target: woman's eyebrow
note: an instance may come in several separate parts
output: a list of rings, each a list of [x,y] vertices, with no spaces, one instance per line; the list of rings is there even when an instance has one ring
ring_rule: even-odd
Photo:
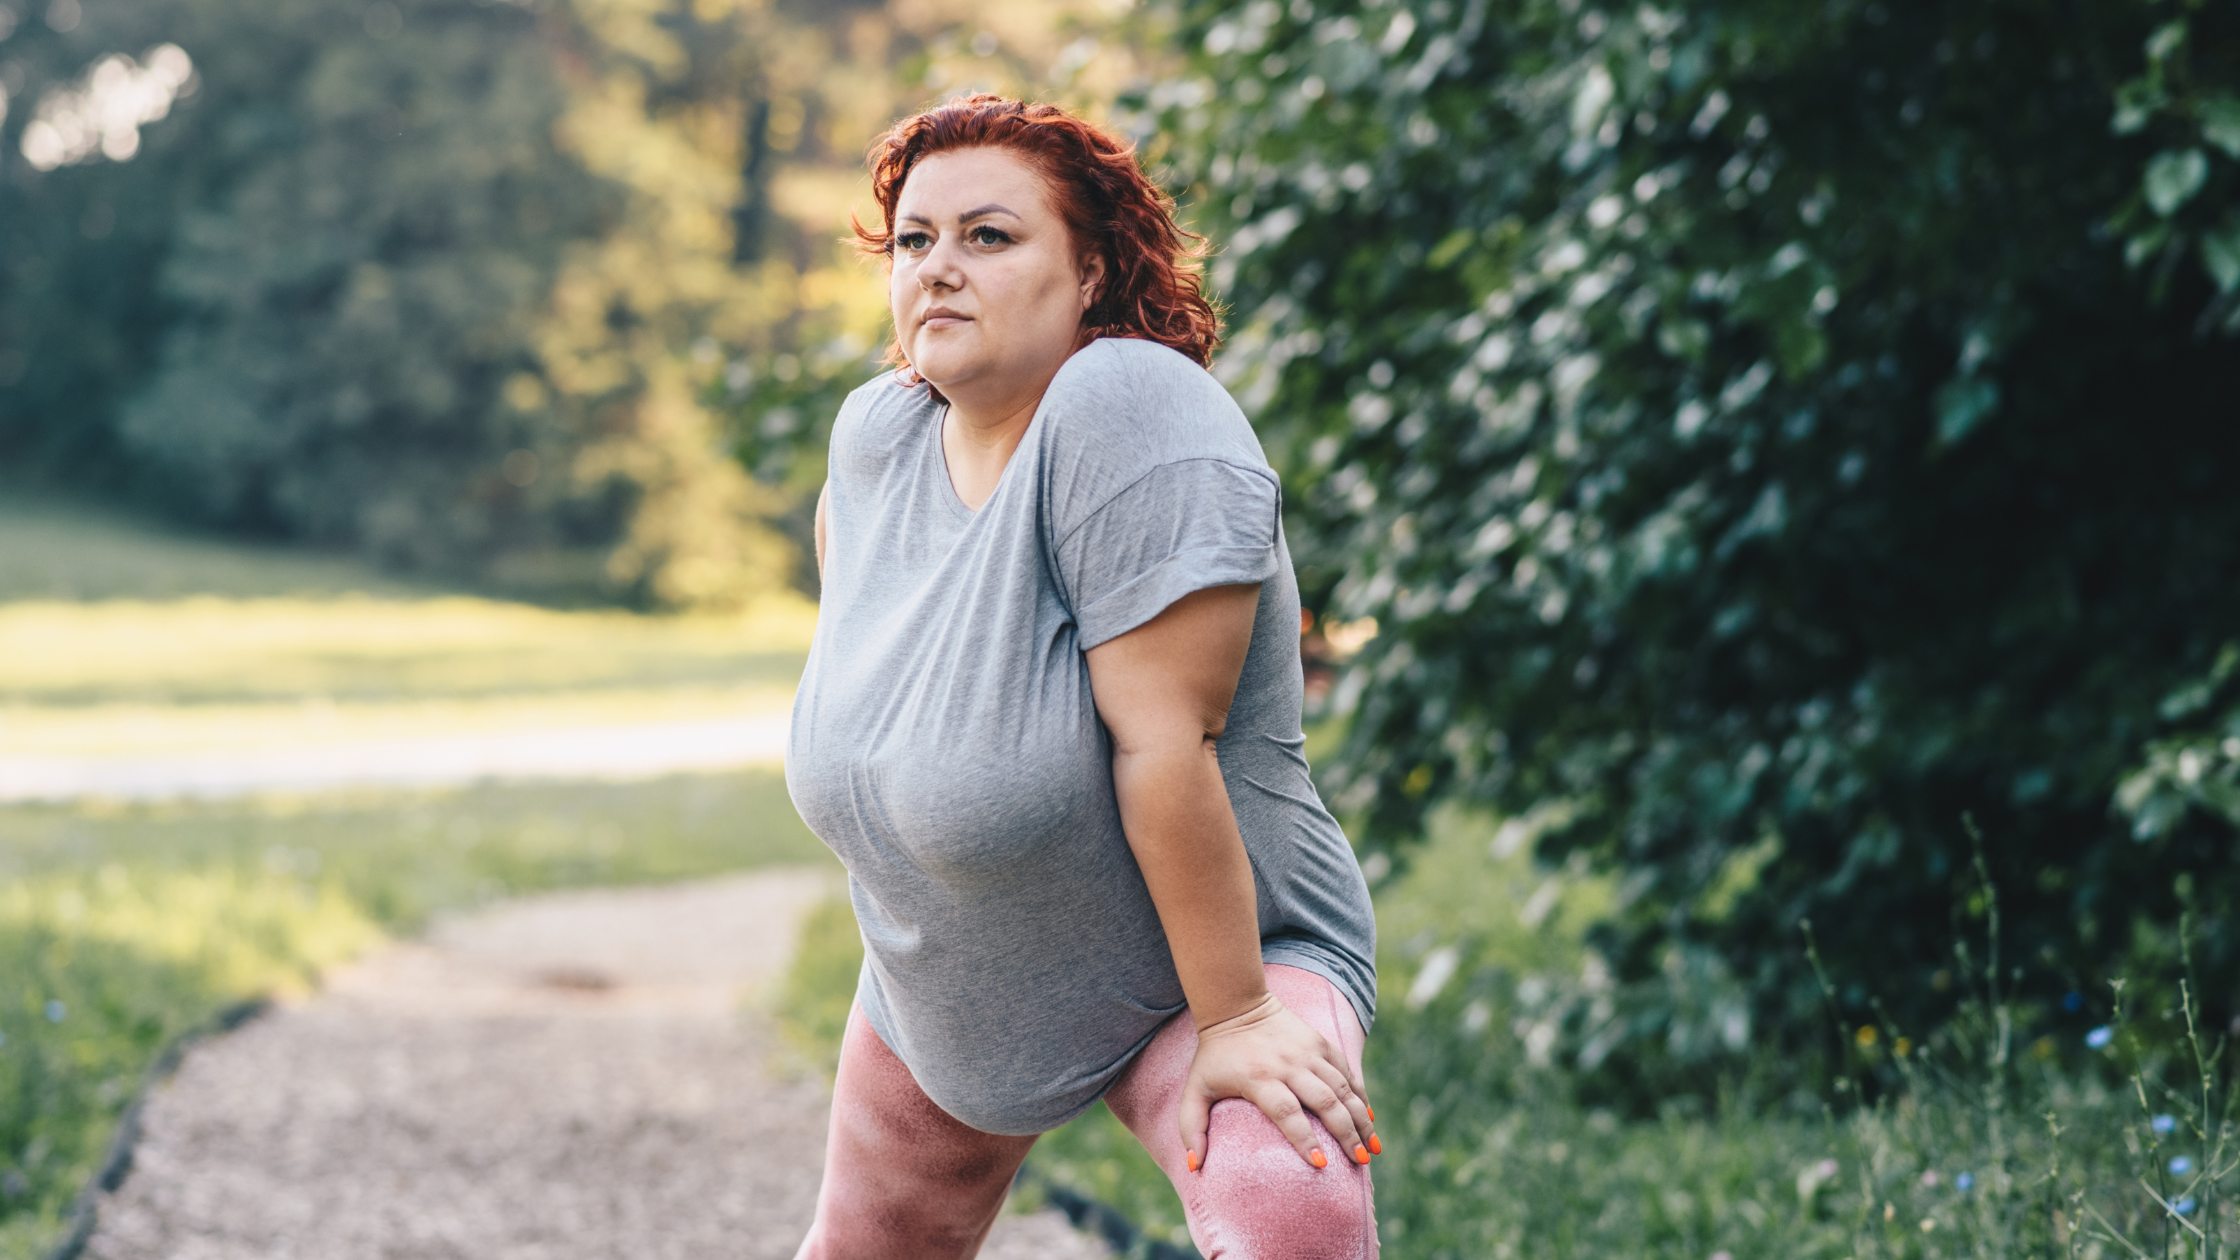
[[[957,219],[958,224],[968,223],[976,219],[992,214],[1003,214],[1018,218],[1023,216],[1003,205],[992,203],[961,213]],[[934,219],[920,213],[905,213],[900,216],[900,221],[933,227],[937,225]]]

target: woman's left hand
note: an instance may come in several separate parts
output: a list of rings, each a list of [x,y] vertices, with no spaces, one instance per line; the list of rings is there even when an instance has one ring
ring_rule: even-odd
[[[1244,1012],[1198,1030],[1198,1046],[1183,1093],[1178,1120],[1190,1170],[1202,1168],[1208,1155],[1208,1131],[1213,1103],[1229,1097],[1252,1102],[1279,1128],[1307,1163],[1321,1169],[1334,1157],[1365,1163],[1380,1148],[1362,1086],[1339,1047],[1288,1010],[1271,994]],[[1323,1152],[1308,1116],[1318,1118],[1340,1144],[1337,1152]]]

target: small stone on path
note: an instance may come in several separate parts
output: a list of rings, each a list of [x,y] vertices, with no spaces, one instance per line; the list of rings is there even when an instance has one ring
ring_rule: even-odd
[[[642,1260],[790,1260],[814,1212],[829,1101],[826,1084],[811,1071],[785,1070],[772,1025],[754,1007],[780,981],[804,917],[831,889],[823,871],[773,871],[674,886],[567,893],[521,899],[436,925],[424,941],[393,946],[331,976],[322,992],[189,1051],[178,1073],[150,1095],[129,1178],[102,1202],[85,1255],[95,1260]],[[1110,1250],[1049,1212],[1000,1219],[982,1260],[1097,1260]]]

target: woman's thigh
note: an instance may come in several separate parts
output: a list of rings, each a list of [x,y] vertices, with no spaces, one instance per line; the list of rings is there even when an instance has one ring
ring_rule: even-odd
[[[986,1134],[961,1123],[934,1104],[857,1008],[851,1011],[836,1078],[824,1177],[814,1222],[796,1260],[965,1260],[977,1253],[1034,1138]]]
[[[1213,1107],[1205,1161],[1199,1172],[1188,1171],[1176,1117],[1197,1043],[1194,1028],[1186,1014],[1168,1022],[1105,1099],[1167,1174],[1182,1198],[1192,1239],[1206,1260],[1369,1260],[1378,1254],[1369,1168],[1338,1156],[1339,1146],[1317,1119],[1313,1125],[1334,1157],[1325,1169],[1309,1166],[1274,1125],[1248,1100],[1227,1098]],[[1358,1074],[1365,1037],[1350,1004],[1328,980],[1302,969],[1270,964],[1266,969],[1269,987],[1284,1005],[1342,1048]]]

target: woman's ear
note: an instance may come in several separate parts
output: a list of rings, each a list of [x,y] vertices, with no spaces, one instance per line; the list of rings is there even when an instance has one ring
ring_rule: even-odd
[[[1105,257],[1098,251],[1091,251],[1084,256],[1081,262],[1081,309],[1085,314],[1096,304],[1106,277]]]

